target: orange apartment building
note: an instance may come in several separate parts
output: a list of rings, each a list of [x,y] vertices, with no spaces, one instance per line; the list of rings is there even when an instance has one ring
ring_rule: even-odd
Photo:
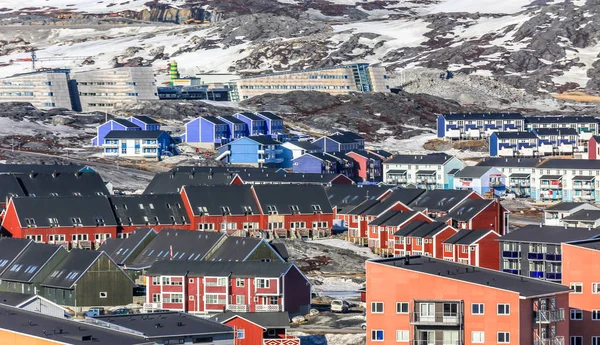
[[[569,335],[569,322],[566,317],[569,301],[570,288],[562,285],[536,279],[532,279],[492,270],[421,256],[408,256],[395,258],[371,260],[366,262],[367,344],[371,345],[404,343],[414,345],[526,344],[545,345],[562,345]]]
[[[570,319],[570,345],[600,345],[600,239],[568,243],[562,243],[562,280],[563,284],[571,287],[569,319]]]

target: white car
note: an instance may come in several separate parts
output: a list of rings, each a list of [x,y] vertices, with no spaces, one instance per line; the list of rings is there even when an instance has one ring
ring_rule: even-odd
[[[330,306],[331,312],[336,312],[345,313],[349,311],[350,306],[348,302],[347,301],[339,300],[333,300]]]
[[[366,330],[367,326],[366,323],[362,323],[360,326],[362,330]]]

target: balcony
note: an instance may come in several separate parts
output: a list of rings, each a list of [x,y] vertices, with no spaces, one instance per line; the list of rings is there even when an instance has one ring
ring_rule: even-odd
[[[596,187],[592,184],[574,184],[573,187],[574,190],[594,190],[595,188]]]
[[[463,324],[463,317],[462,313],[446,313],[444,312],[428,313],[412,312],[410,323],[414,325],[434,325],[457,326]]]
[[[502,253],[502,257],[505,258],[519,258],[521,257],[521,253],[517,251],[503,251]]]
[[[528,253],[528,259],[533,260],[543,260],[544,258],[544,254],[542,253],[530,253],[532,252]]]
[[[544,278],[544,272],[542,271],[530,271],[529,273],[529,277],[534,278]]]
[[[280,305],[255,305],[255,311],[258,312],[277,312],[282,311],[282,309]]]
[[[248,312],[249,308],[249,306],[244,304],[232,304],[228,305],[227,309],[233,312]]]
[[[520,274],[520,270],[516,269],[503,269],[502,271],[506,273],[509,273],[518,275]]]
[[[556,336],[552,338],[551,338],[540,339],[534,340],[534,345],[563,345],[565,344],[564,337],[562,336]]]
[[[534,323],[552,323],[565,321],[565,310],[562,308],[558,309],[552,310],[547,310],[533,311],[533,319]]]
[[[546,254],[545,257],[546,260],[549,261],[561,261],[562,259],[562,255],[560,254]]]
[[[296,337],[288,336],[284,338],[264,339],[262,345],[300,345],[300,339]]]
[[[562,184],[555,184],[543,183],[542,181],[541,188],[544,189],[562,189]]]
[[[511,181],[510,183],[510,187],[516,187],[525,188],[529,188],[531,186],[530,182],[521,182]]]
[[[551,272],[547,272],[549,273],[546,273],[546,279],[551,280],[562,280],[562,273]]]

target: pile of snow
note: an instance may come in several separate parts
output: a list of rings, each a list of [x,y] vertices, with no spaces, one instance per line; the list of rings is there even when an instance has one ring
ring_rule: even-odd
[[[328,295],[327,292],[358,292],[362,288],[362,284],[354,281],[350,278],[340,277],[312,276],[311,279],[313,282],[313,290],[320,293],[324,295]]]

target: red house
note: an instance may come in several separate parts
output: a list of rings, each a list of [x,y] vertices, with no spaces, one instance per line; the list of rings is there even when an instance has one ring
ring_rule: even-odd
[[[600,159],[600,144],[599,146],[600,140],[600,136],[594,135],[589,139],[588,144],[588,159],[591,160],[596,160]]]
[[[452,226],[458,229],[491,229],[502,235],[508,233],[509,219],[509,211],[502,206],[499,201],[487,199],[466,199],[453,208],[446,216],[451,219],[449,222]]]
[[[235,345],[300,345],[300,339],[296,337],[287,335],[287,329],[289,329],[289,314],[285,312],[240,313],[235,313],[229,311],[210,318],[217,322],[233,327],[235,332]]]
[[[165,309],[195,313],[207,313],[228,310],[236,312],[273,312],[286,311],[294,315],[305,314],[310,310],[311,296],[311,285],[309,281],[294,264],[280,262],[259,262],[179,261],[156,261],[148,271],[148,282],[145,309]]]
[[[381,181],[383,173],[383,164],[382,166],[383,159],[379,156],[364,150],[356,150],[345,153],[346,155],[352,158],[355,162],[354,166],[356,171],[356,176],[364,182],[373,181]]]
[[[394,256],[415,255],[421,255],[440,258],[443,250],[442,245],[443,241],[455,234],[456,230],[447,224],[440,222],[433,222],[429,219],[422,219],[401,225],[394,233]]]
[[[459,263],[499,270],[500,243],[497,239],[501,236],[493,230],[484,229],[486,230],[460,230],[453,236],[443,242],[444,247],[442,259]]]
[[[373,221],[369,225],[369,230],[368,234],[369,242],[369,247],[377,254],[384,256],[394,256],[394,251],[395,239],[394,234],[405,225],[415,221],[419,221],[432,222],[433,220],[421,212],[413,211],[406,211],[391,209],[381,214]]]
[[[28,238],[40,242],[63,245],[67,247],[92,249],[97,248],[107,239],[117,237],[117,231],[118,225],[107,196],[78,196],[76,197],[33,197],[13,198],[9,201],[2,224],[3,228],[16,238]]]

